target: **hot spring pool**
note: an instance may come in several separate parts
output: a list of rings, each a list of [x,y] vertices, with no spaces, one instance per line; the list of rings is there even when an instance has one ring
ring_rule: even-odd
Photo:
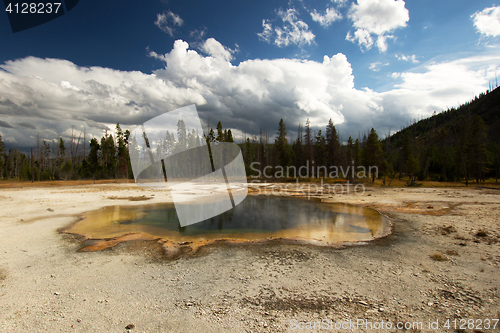
[[[277,239],[285,239],[325,245],[331,245],[349,242],[365,242],[386,235],[390,232],[390,220],[372,209],[345,204],[331,203],[324,203],[317,200],[309,200],[298,198],[258,195],[260,196],[249,196],[233,209],[213,218],[181,228],[173,204],[141,205],[137,206],[110,206],[84,214],[83,219],[69,227],[65,232],[83,235],[89,239],[109,239],[131,234],[140,234],[163,239],[172,242],[202,242],[222,240],[245,241],[263,241]]]

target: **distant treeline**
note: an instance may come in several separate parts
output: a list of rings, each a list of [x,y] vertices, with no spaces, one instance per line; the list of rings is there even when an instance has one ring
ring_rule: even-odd
[[[500,91],[497,87],[492,93],[488,91],[456,109],[451,109],[419,121],[381,140],[374,129],[358,138],[349,137],[343,144],[331,119],[323,130],[314,131],[308,119],[304,126],[298,125],[297,137],[289,143],[285,121],[281,118],[276,135],[270,136],[261,130],[259,136],[245,137],[240,145],[248,176],[275,179],[283,177],[295,177],[299,168],[306,171],[299,176],[314,177],[337,177],[349,179],[371,177],[372,182],[377,176],[385,182],[395,178],[408,180],[409,186],[424,180],[447,181],[483,181],[493,177],[497,182],[500,175]],[[37,147],[33,148],[31,154],[23,154],[14,147],[7,152],[0,135],[0,178],[38,181],[47,180],[104,179],[133,178],[128,146],[130,131],[124,131],[117,123],[114,135],[106,132],[100,140],[93,137],[87,147],[85,131],[77,137],[73,134],[67,143],[60,137],[58,142],[37,139]],[[224,130],[219,120],[215,130],[211,128],[204,138],[207,142],[234,142],[230,128]],[[166,133],[165,144],[178,145],[183,142],[176,142],[173,134]],[[379,173],[358,172],[375,166]],[[190,134],[186,133],[187,141]]]
[[[294,171],[306,166],[310,177],[315,170],[314,177],[338,176],[342,178],[370,177],[374,181],[376,174],[368,174],[369,167],[377,166],[378,176],[386,183],[387,179],[406,179],[409,185],[414,185],[419,181],[429,180],[438,181],[463,181],[467,184],[472,180],[478,182],[493,178],[497,181],[500,176],[500,88],[482,94],[471,101],[462,105],[457,109],[453,108],[414,123],[392,135],[388,135],[381,141],[373,127],[370,132],[355,139],[349,137],[346,143],[341,144],[335,127],[330,119],[324,131],[313,132],[308,119],[304,128],[299,125],[297,138],[289,144],[285,124],[282,118],[279,124],[274,143],[270,144],[267,134],[261,132],[259,137],[247,138],[242,146],[243,154],[248,176],[274,176],[282,170]],[[354,174],[350,172],[344,173],[336,170],[356,170]],[[269,165],[273,168],[264,174],[264,168]],[[362,168],[368,172],[357,172]],[[319,169],[319,165],[327,168]]]
[[[79,134],[77,139],[74,130],[69,141],[65,142],[61,136],[58,141],[50,142],[37,138],[37,146],[31,149],[31,154],[24,154],[14,147],[5,153],[5,145],[0,135],[0,172],[3,179],[12,179],[40,181],[53,180],[103,179],[133,178],[128,149],[128,140],[130,133],[127,129],[124,133],[117,123],[114,136],[106,132],[100,140],[92,138],[88,146],[85,132]]]

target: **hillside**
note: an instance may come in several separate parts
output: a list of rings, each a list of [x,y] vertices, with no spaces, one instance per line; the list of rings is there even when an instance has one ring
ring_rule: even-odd
[[[453,126],[457,126],[460,122],[462,118],[469,118],[475,115],[479,115],[487,125],[488,129],[488,141],[493,142],[500,142],[500,86],[493,90],[493,91],[481,94],[473,100],[468,103],[461,105],[458,109],[452,108],[417,122],[392,135],[389,139],[393,146],[400,147],[403,139],[407,132],[411,132],[413,137],[417,137],[425,142],[439,138],[445,140],[440,143],[454,142],[456,138],[453,132]],[[443,137],[443,133],[450,134]]]
[[[500,174],[500,87],[492,91],[481,94],[473,100],[461,106],[457,109],[453,108],[414,123],[384,140],[383,145],[388,160],[393,166],[394,170],[400,174],[418,174],[418,179],[451,180],[470,179],[483,180],[491,177],[498,178]],[[416,157],[412,168],[408,162],[409,156]]]

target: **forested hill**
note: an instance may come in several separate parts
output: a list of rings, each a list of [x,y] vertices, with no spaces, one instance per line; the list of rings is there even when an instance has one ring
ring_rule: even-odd
[[[458,109],[452,108],[417,122],[390,136],[389,140],[393,146],[398,147],[402,146],[403,139],[409,131],[413,137],[417,138],[424,143],[438,143],[445,144],[451,142],[456,141],[456,137],[453,127],[457,130],[460,128],[464,120],[470,121],[474,115],[480,116],[487,126],[487,140],[490,142],[500,142],[500,86],[493,90],[493,91],[481,94],[473,100],[465,104],[461,105]]]
[[[500,153],[500,88],[481,94],[473,100],[461,106],[457,109],[453,108],[434,115],[428,118],[420,120],[387,138],[382,143],[389,162],[394,166],[394,170],[408,174],[408,169],[412,169],[409,165],[408,161],[410,157],[415,157],[414,166],[419,175],[418,179],[430,179],[452,181],[462,179],[467,179],[483,180],[490,177],[499,178]]]

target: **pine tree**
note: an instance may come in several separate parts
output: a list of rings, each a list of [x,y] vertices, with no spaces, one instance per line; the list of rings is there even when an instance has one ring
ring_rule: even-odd
[[[0,135],[0,154],[4,154],[5,152],[6,146],[4,142],[3,141],[1,134]]]
[[[303,139],[302,126],[303,125],[299,124],[297,132],[297,140],[295,141],[294,150],[294,164],[297,169],[301,166],[303,165],[303,158],[304,152]]]
[[[326,133],[327,155],[327,162],[330,166],[339,165],[340,155],[340,144],[337,132],[335,127],[331,118],[330,117],[328,124],[326,128]]]
[[[217,135],[216,140],[219,142],[224,142],[225,140],[225,138],[223,128],[221,122],[222,121],[219,121],[216,128],[217,131]]]
[[[187,146],[187,135],[185,123],[182,119],[180,119],[177,124],[177,138],[178,142],[177,143],[176,152],[182,152],[186,150]],[[213,131],[211,128],[212,134],[213,137]]]
[[[230,143],[234,142],[234,139],[233,138],[231,129],[228,129],[227,134],[227,140],[225,141],[230,142],[232,142]]]
[[[262,129],[263,128],[260,128],[259,141],[259,153],[260,161],[259,159],[260,165],[260,169],[262,175],[263,171],[263,170],[268,163],[268,140],[267,131],[265,134]]]
[[[246,167],[247,173],[248,174],[250,174],[250,164],[252,163],[253,159],[253,146],[251,143],[250,138],[247,138],[245,142],[245,147],[244,162]]]
[[[313,140],[311,131],[310,122],[308,118],[306,120],[305,130],[304,141],[304,151],[305,161],[309,161],[312,162],[313,160],[313,144],[312,140]]]
[[[367,138],[365,146],[363,150],[363,163],[366,168],[367,166],[369,173],[371,167],[377,167],[377,171],[381,165],[382,159],[382,149],[381,144],[378,138],[376,131],[372,128]],[[375,180],[376,174],[372,172],[372,183]]]
[[[64,140],[63,140],[61,136],[59,141],[58,156],[58,168],[62,168],[66,155],[65,151],[66,151]]]
[[[314,158],[316,165],[316,167],[322,167],[327,165],[325,165],[327,157],[327,156],[326,152],[329,147],[327,145],[325,137],[323,135],[321,130],[319,130],[318,133],[315,138],[315,153]],[[316,177],[320,177],[322,175],[316,174]],[[323,175],[323,177],[325,176],[327,175]]]
[[[103,164],[104,171],[107,177],[115,177],[116,167],[116,150],[114,142],[112,135],[106,133],[104,137],[101,140],[101,153]]]
[[[406,160],[405,165],[406,172],[408,173],[409,178],[409,182],[408,184],[412,186],[415,185],[416,176],[419,171],[419,159],[414,156],[413,152],[410,152],[410,153]]]
[[[278,159],[277,164],[283,167],[289,166],[289,161],[290,155],[288,142],[286,136],[287,135],[285,123],[284,123],[283,119],[280,119],[278,132],[277,133],[278,136],[275,138],[275,142],[277,157]]]
[[[401,181],[401,173],[404,171],[410,178],[410,182],[413,174],[413,168],[411,167],[412,163],[408,164],[408,160],[410,160],[410,157],[414,157],[412,145],[412,143],[411,134],[409,130],[405,135],[403,139],[402,147],[402,151],[400,155],[400,174],[399,178]],[[409,166],[411,169],[410,171],[408,168]]]
[[[354,168],[354,145],[353,140],[351,136],[349,136],[346,149],[346,164],[347,176],[347,180],[352,181],[352,168]]]
[[[188,133],[188,149],[195,148],[199,146],[199,139],[195,129],[192,129],[192,131]]]
[[[358,137],[355,141],[353,149],[353,166],[356,172],[357,172],[359,166],[361,166],[362,158],[362,153],[360,143]],[[357,175],[357,173],[354,174]]]
[[[96,138],[92,138],[90,142],[90,150],[88,158],[89,160],[89,167],[90,171],[94,178],[97,176],[98,178],[98,174],[100,167],[99,160],[99,156],[100,146],[97,139]]]
[[[476,181],[483,180],[484,182],[485,174],[488,170],[487,167],[488,151],[486,146],[487,140],[487,128],[485,123],[479,115],[475,115],[470,123],[469,136],[466,145],[466,159],[468,166],[468,170],[471,174],[471,176],[475,177]]]
[[[164,146],[163,149],[166,155],[169,156],[173,154],[176,145],[175,136],[172,132],[171,134],[167,129],[163,143]]]
[[[5,164],[6,158],[5,151],[6,147],[5,142],[4,144],[1,134],[0,137],[0,179],[3,179],[3,169]]]
[[[497,183],[500,176],[500,143],[498,143],[492,142],[490,151],[493,153],[491,154],[492,160],[492,169],[495,180]]]
[[[388,185],[390,186],[391,183],[393,178],[394,178],[394,173],[392,164],[386,159],[384,159],[382,163],[382,170],[384,178],[383,179],[383,184],[386,185],[386,178],[388,177],[391,179]]]
[[[216,139],[215,134],[213,129],[211,128],[205,138],[207,142],[208,143],[206,144],[215,142]]]
[[[119,123],[117,123],[115,132],[117,143],[117,169],[116,176],[118,177],[122,175],[128,176],[128,165],[127,160],[129,159],[127,146],[124,134],[121,128]]]
[[[50,145],[44,140],[43,139],[42,146],[42,155],[43,173],[44,173],[43,178],[45,180],[51,177],[49,175],[47,172],[48,167],[48,163],[50,160]]]

